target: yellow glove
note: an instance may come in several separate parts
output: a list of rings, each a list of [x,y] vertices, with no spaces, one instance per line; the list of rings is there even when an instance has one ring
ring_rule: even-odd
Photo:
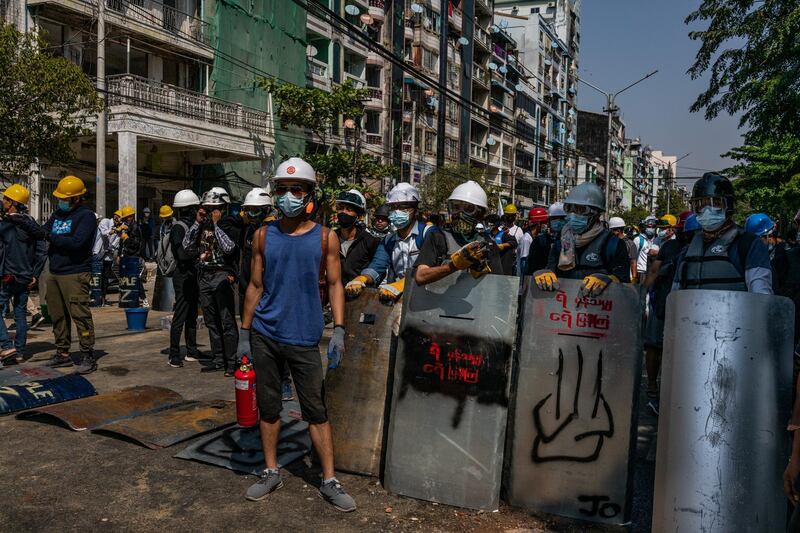
[[[379,299],[385,303],[393,303],[400,299],[404,290],[405,279],[404,278],[392,283],[379,285]]]
[[[492,271],[487,262],[485,261],[477,265],[470,267],[469,271],[471,276],[475,279],[477,279],[483,276],[492,272]]]
[[[497,245],[498,249],[501,251],[511,248],[511,244],[507,243],[502,243]]]
[[[129,236],[127,233],[122,233],[120,237],[122,238],[120,239],[124,241],[126,240],[130,237]]]
[[[465,270],[480,263],[486,256],[488,252],[488,244],[483,241],[474,241],[464,246],[452,254],[450,259],[453,265],[459,270]]]
[[[535,283],[542,290],[553,291],[558,290],[559,286],[558,278],[552,270],[538,270],[533,275]]]
[[[367,276],[359,275],[351,281],[346,284],[345,289],[346,296],[349,298],[357,298],[370,280]]]
[[[618,280],[616,277],[598,273],[597,273],[584,277],[579,296],[593,298],[602,294],[609,284]]]

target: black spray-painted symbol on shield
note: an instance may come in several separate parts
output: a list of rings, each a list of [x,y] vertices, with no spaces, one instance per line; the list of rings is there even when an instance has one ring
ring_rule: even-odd
[[[536,435],[533,445],[532,461],[538,463],[553,461],[593,462],[598,458],[605,439],[614,436],[614,426],[612,412],[601,391],[603,352],[599,352],[595,364],[585,361],[581,348],[577,346],[577,358],[565,358],[560,348],[556,391],[547,395],[534,407],[533,416]]]

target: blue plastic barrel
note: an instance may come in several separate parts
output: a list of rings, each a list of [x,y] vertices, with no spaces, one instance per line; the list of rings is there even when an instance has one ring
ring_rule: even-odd
[[[142,331],[146,329],[146,325],[149,309],[147,308],[130,308],[125,310],[127,323],[127,329],[131,331]]]

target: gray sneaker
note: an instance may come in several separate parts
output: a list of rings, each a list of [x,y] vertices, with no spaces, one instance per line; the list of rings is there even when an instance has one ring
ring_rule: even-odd
[[[258,481],[249,487],[246,493],[246,499],[252,501],[260,501],[267,497],[269,494],[283,487],[283,483],[279,471],[272,471],[265,469]]]
[[[80,363],[77,368],[77,373],[82,375],[89,374],[97,370],[97,366],[96,361],[92,352],[82,352],[82,358]]]
[[[344,512],[351,512],[356,510],[356,505],[354,499],[346,493],[341,484],[335,477],[333,480],[322,484],[319,490],[320,496],[326,501],[334,506],[338,510]]]

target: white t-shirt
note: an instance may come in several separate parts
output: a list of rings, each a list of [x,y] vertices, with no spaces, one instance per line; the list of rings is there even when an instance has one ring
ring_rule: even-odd
[[[533,238],[529,232],[525,232],[520,241],[518,249],[518,258],[524,258],[528,257],[531,244],[532,244]]]
[[[635,237],[634,241],[639,251],[637,263],[637,272],[646,272],[648,267],[648,257],[652,246],[651,242],[644,235],[640,234]]]
[[[522,229],[515,224],[507,228],[507,232],[516,238],[518,245],[520,245],[524,233]]]

